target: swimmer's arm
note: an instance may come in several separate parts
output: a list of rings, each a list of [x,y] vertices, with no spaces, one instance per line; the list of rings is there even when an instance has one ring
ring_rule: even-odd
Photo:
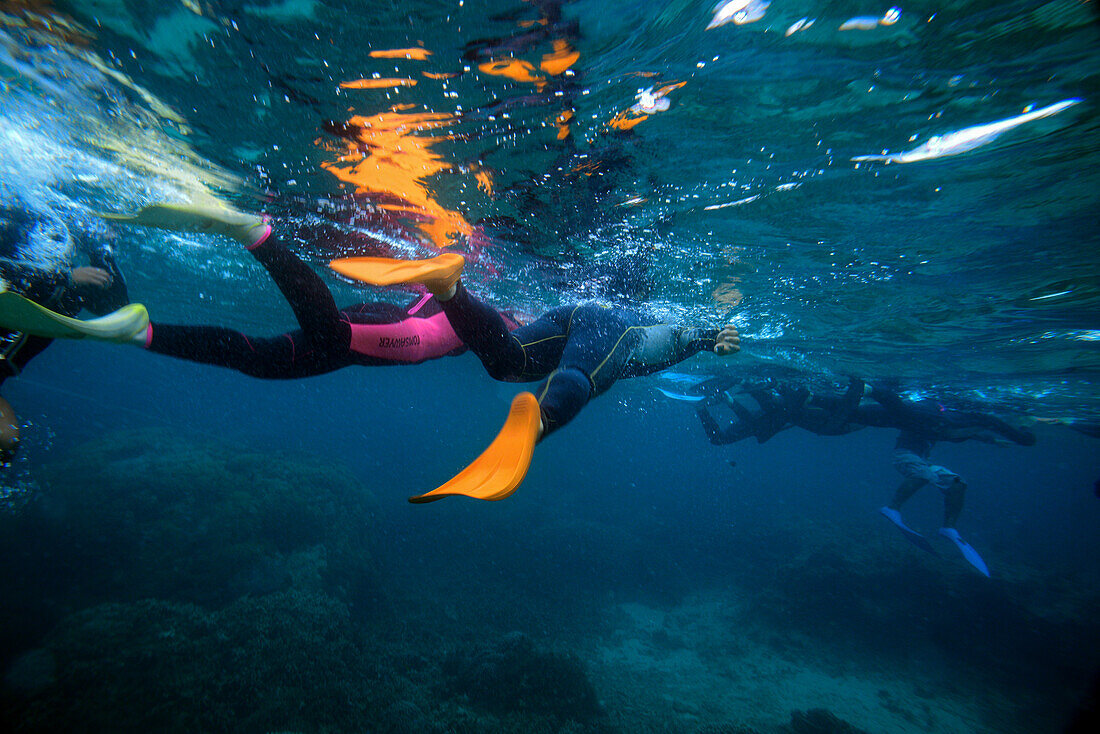
[[[628,374],[635,377],[654,373],[685,360],[702,351],[709,351],[724,356],[737,352],[740,347],[736,329],[730,325],[720,330],[712,329],[688,328],[667,324],[658,324],[646,328],[646,337],[633,357]]]
[[[104,315],[129,303],[128,290],[122,274],[116,263],[112,252],[108,246],[89,252],[90,265],[76,268],[72,272],[71,279],[78,289],[82,306],[97,315]]]

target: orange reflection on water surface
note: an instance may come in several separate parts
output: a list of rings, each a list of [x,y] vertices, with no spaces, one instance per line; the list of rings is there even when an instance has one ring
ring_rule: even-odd
[[[356,193],[367,197],[373,205],[394,215],[413,222],[436,249],[451,246],[456,238],[471,236],[471,226],[461,214],[448,210],[436,200],[429,187],[429,178],[454,167],[432,148],[438,141],[449,138],[432,137],[423,133],[452,125],[457,119],[450,113],[405,113],[398,108],[372,116],[354,116],[342,127],[342,141],[325,143],[327,148],[338,154],[336,160],[323,162],[320,166],[341,180],[356,187]]]
[[[478,65],[478,69],[483,73],[495,76],[502,76],[510,78],[516,81],[540,84],[545,82],[545,78],[537,74],[533,65],[523,60],[510,57],[495,59]]]
[[[568,42],[562,39],[555,39],[553,43],[554,51],[543,56],[541,67],[544,71],[553,76],[559,76],[569,70],[580,59],[580,53],[573,48]]]
[[[372,78],[370,79],[361,79],[349,82],[341,82],[339,87],[349,89],[374,89],[395,88],[405,86],[415,86],[418,82],[412,79],[392,78]]]
[[[370,51],[369,56],[373,58],[392,59],[406,59],[423,61],[432,55],[432,51],[419,47],[395,49],[380,49]]]

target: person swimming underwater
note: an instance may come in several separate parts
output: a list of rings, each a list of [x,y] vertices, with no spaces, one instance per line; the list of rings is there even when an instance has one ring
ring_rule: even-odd
[[[841,435],[868,427],[892,428],[900,430],[894,453],[894,465],[904,478],[888,504],[879,509],[913,544],[935,554],[929,540],[903,522],[900,509],[921,488],[931,485],[941,490],[944,500],[944,520],[939,534],[951,540],[970,564],[985,576],[990,574],[982,557],[959,535],[956,524],[963,507],[967,485],[958,474],[929,460],[935,441],[959,442],[970,440],[1031,446],[1036,440],[1032,432],[988,413],[949,409],[934,400],[906,400],[887,386],[870,386],[852,377],[843,393],[810,389],[806,380],[745,380],[733,378],[717,378],[696,385],[696,391],[707,394],[695,410],[712,444],[727,444],[753,437],[761,444],[786,428],[800,427],[817,435]]]
[[[705,350],[724,356],[740,351],[739,333],[731,324],[721,329],[702,329],[661,323],[640,310],[587,303],[555,308],[529,324],[510,332],[498,313],[470,293],[460,279],[466,262],[460,254],[446,253],[427,260],[404,261],[381,258],[351,258],[334,260],[329,266],[343,275],[378,286],[419,283],[433,293],[456,333],[481,361],[492,379],[514,382],[541,381],[533,392],[521,392],[515,399],[503,429],[482,455],[450,481],[432,491],[410,498],[411,502],[427,502],[447,496],[462,495],[487,500],[500,500],[514,493],[527,473],[535,444],[571,421],[591,399],[607,391],[618,379],[651,374]]]
[[[111,221],[178,231],[226,235],[245,247],[271,276],[292,309],[300,326],[299,330],[269,337],[252,336],[218,326],[151,323],[142,304],[111,322],[108,331],[96,330],[96,323],[59,319],[57,315],[18,300],[16,294],[0,294],[0,325],[21,324],[26,331],[53,331],[50,335],[77,338],[87,337],[135,344],[159,354],[229,368],[261,379],[295,379],[328,373],[351,365],[368,366],[411,364],[463,353],[466,349],[429,293],[419,297],[405,307],[383,301],[354,304],[338,310],[330,291],[319,276],[280,242],[271,225],[260,216],[214,206],[159,204],[145,207],[135,215],[103,215]],[[508,329],[519,325],[510,314],[498,313]]]

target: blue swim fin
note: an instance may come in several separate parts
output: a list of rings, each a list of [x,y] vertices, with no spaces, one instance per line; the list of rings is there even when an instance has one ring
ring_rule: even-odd
[[[934,555],[939,555],[928,540],[921,534],[915,531],[906,525],[902,519],[899,511],[886,506],[880,508],[880,513],[892,522],[902,533],[908,540],[918,547]]]
[[[966,560],[975,568],[986,577],[990,577],[989,571],[984,561],[975,549],[964,540],[961,537],[956,529],[943,527],[939,530],[939,534],[952,540],[958,548]]]

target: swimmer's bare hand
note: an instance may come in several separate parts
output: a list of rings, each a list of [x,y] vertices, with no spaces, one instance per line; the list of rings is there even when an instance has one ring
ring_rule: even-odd
[[[107,270],[100,268],[87,266],[83,266],[74,269],[71,275],[73,282],[80,285],[88,285],[99,288],[106,288],[112,283],[112,275]]]
[[[717,336],[714,351],[720,356],[727,356],[735,353],[740,350],[740,345],[739,334],[737,330],[732,324],[728,324],[720,330]]]

